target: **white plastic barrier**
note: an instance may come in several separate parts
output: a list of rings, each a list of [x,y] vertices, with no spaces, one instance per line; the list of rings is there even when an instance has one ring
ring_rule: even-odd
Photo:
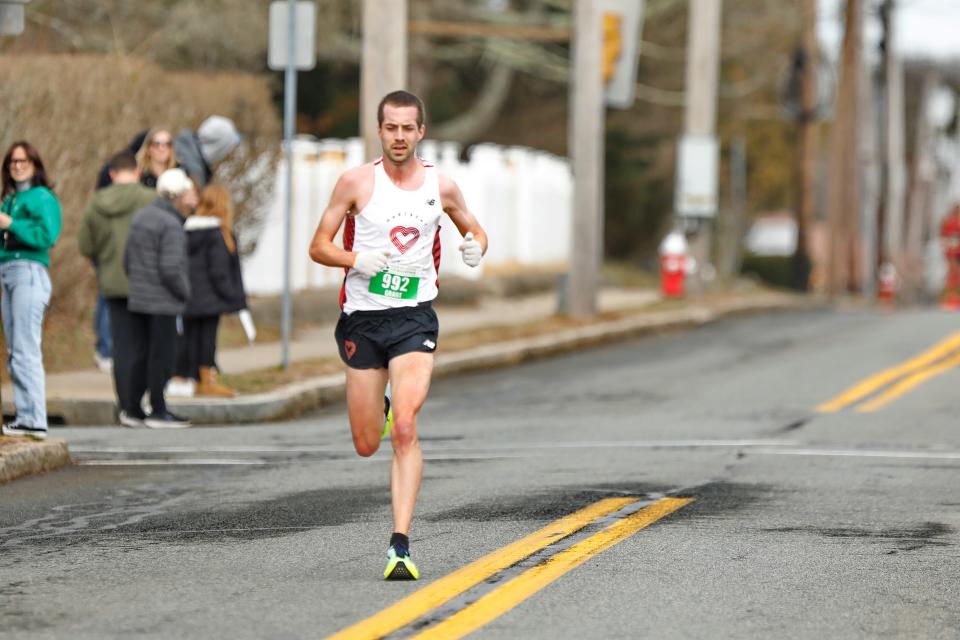
[[[457,250],[462,238],[449,217],[441,221],[441,283],[444,274],[473,279],[481,277],[485,266],[531,266],[562,263],[568,260],[572,199],[572,175],[566,159],[532,149],[484,144],[471,147],[468,162],[461,162],[459,144],[423,141],[418,150],[422,158],[436,163],[442,173],[455,181],[463,193],[468,207],[477,217],[488,233],[490,245],[488,253],[480,267],[473,269],[463,264]],[[291,286],[293,290],[340,286],[344,270],[317,265],[308,257],[309,244],[337,180],[345,169],[362,164],[363,146],[360,139],[328,140],[296,139],[293,146],[294,158],[293,202],[291,214]],[[283,227],[286,163],[281,161],[276,176],[273,205],[259,227],[248,232],[256,235],[256,250],[243,261],[244,280],[248,293],[256,295],[279,294],[283,286]]]

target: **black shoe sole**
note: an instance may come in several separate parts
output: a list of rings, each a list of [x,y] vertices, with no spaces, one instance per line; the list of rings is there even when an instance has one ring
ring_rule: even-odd
[[[415,577],[412,575],[403,562],[399,562],[394,568],[392,572],[387,576],[386,580],[415,580]]]

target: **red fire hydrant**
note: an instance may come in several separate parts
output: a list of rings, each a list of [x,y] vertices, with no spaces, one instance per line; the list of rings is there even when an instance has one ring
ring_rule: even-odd
[[[885,305],[892,306],[895,301],[898,284],[898,278],[895,266],[889,262],[885,262],[878,268],[878,280],[877,293],[879,301]]]
[[[660,260],[661,290],[664,297],[671,298],[683,297],[685,291],[685,278],[687,270],[689,257],[688,245],[683,234],[678,231],[672,231],[662,241],[659,248]]]
[[[941,303],[944,308],[954,310],[960,310],[960,205],[955,205],[948,215],[944,219],[940,231],[941,241],[947,263],[947,274]]]

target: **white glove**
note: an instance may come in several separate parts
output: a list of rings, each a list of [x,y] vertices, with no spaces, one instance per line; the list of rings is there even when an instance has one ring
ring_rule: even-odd
[[[389,258],[391,252],[387,249],[364,251],[358,253],[355,259],[353,267],[362,274],[368,277],[374,277],[388,266]]]
[[[474,240],[472,232],[468,232],[464,237],[464,241],[458,248],[462,255],[463,262],[468,266],[475,267],[479,265],[483,256],[482,247],[479,241]]]

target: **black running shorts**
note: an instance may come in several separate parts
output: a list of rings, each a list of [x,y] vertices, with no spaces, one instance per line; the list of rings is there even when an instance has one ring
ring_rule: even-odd
[[[348,366],[355,369],[387,368],[389,361],[396,356],[412,352],[434,352],[437,345],[439,326],[438,319],[429,301],[415,306],[372,311],[356,311],[349,315],[342,313],[335,329],[335,335],[341,359]]]

